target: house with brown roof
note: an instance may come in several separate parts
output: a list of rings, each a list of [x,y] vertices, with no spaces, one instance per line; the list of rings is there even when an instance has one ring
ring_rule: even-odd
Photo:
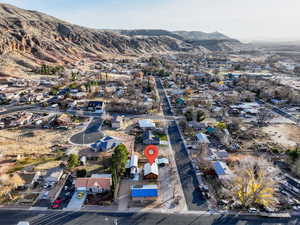
[[[111,174],[94,174],[90,177],[86,178],[78,178],[75,180],[75,184],[76,190],[85,191],[89,193],[101,193],[112,190],[111,189],[112,183],[112,178]]]

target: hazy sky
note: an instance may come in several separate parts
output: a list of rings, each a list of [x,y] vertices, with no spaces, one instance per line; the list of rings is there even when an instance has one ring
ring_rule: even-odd
[[[277,39],[292,40],[296,39],[300,41],[300,0],[2,0],[0,2],[12,4],[22,8],[41,11],[64,20],[77,24],[94,28],[131,29],[149,28],[154,29],[181,30],[198,30],[208,32],[218,31],[235,38],[243,40]]]

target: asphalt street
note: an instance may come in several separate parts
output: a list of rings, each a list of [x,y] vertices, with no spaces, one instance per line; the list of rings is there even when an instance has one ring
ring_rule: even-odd
[[[99,118],[94,117],[93,119],[88,126],[84,131],[76,134],[70,138],[70,141],[75,144],[91,144],[100,139],[104,136],[102,132],[101,133],[101,129],[103,121]]]
[[[7,108],[5,111],[1,112],[0,111],[0,116],[3,115],[4,115],[16,112],[23,111],[30,109],[36,108],[38,105],[39,104],[34,104],[32,105],[16,106]]]
[[[208,203],[197,188],[198,185],[196,175],[191,162],[188,156],[188,154],[175,121],[171,121],[169,124],[168,131],[172,148],[173,149],[176,163],[186,201],[189,210],[208,210]],[[163,108],[164,114],[168,116],[172,116],[173,114],[162,86],[157,78],[157,87],[163,104]]]
[[[32,225],[94,225],[98,224],[105,225],[180,225],[236,225],[244,224],[247,225],[253,225],[266,224],[271,225],[288,224],[293,225],[300,224],[300,216],[288,218],[274,218],[253,216],[231,215],[219,215],[197,214],[171,214],[149,213],[105,213],[83,212],[57,211],[33,211],[11,210],[0,210],[0,225],[16,225],[20,221],[28,221]]]

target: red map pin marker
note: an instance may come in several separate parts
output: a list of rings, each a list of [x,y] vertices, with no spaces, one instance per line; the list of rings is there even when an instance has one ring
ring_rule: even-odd
[[[150,164],[152,165],[155,161],[158,155],[158,147],[154,145],[148,145],[144,150],[144,154],[147,158]]]

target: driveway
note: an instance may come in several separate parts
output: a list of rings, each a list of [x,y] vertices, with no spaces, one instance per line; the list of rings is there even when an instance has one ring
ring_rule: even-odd
[[[130,199],[130,185],[132,181],[126,179],[122,179],[120,185],[118,196],[118,209],[119,211],[123,211],[128,210],[128,206]]]
[[[74,192],[72,197],[66,208],[66,209],[71,210],[80,210],[84,203],[87,196],[87,193],[85,191],[80,191],[81,192],[83,193],[83,196],[80,198],[77,197],[77,196],[79,192],[79,191],[77,191],[75,192]]]
[[[73,144],[81,144],[79,145],[87,144],[91,144],[104,137],[104,135],[101,130],[101,129],[103,122],[100,118],[93,118],[92,120],[84,131],[76,134],[71,137],[70,140]]]

